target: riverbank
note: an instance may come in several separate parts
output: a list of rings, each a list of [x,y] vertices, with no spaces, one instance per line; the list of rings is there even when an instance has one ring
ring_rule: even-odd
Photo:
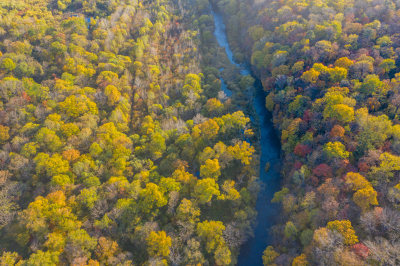
[[[279,168],[280,154],[280,143],[274,131],[271,114],[265,109],[265,99],[266,95],[262,87],[261,81],[257,77],[253,76],[255,80],[254,87],[254,92],[252,104],[260,127],[260,145],[261,149],[260,162],[260,189],[256,205],[256,209],[258,213],[254,230],[254,236],[242,245],[238,260],[238,265],[262,265],[262,254],[265,249],[272,241],[270,230],[274,224],[275,220],[279,213],[279,206],[271,203],[274,193],[280,190],[280,172]],[[219,45],[225,49],[227,56],[231,63],[240,68],[241,75],[251,75],[251,70],[248,66],[239,64],[235,61],[227,39],[225,25],[222,17],[214,8],[211,13],[214,19],[215,29],[214,33]],[[265,170],[267,164],[271,166],[267,173]]]

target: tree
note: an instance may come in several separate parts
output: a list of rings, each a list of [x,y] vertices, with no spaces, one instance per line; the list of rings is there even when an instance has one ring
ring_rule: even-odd
[[[351,122],[355,119],[354,110],[353,108],[344,104],[337,104],[332,106],[328,106],[324,111],[324,117],[325,119],[329,118],[333,118],[342,123],[347,123]]]
[[[368,60],[362,60],[353,64],[351,67],[352,72],[355,77],[360,79],[373,72],[374,71],[373,62],[372,62]]]
[[[34,159],[35,164],[36,162],[36,172],[39,174],[44,174],[50,177],[61,174],[66,174],[69,170],[69,165],[68,161],[64,160],[61,155],[60,155],[56,153],[51,156],[45,153],[39,153]]]
[[[395,62],[393,59],[384,59],[379,65],[379,66],[383,71],[384,73],[388,73],[393,69],[396,67]]]
[[[336,83],[341,81],[347,78],[347,74],[348,72],[346,68],[339,67],[335,67],[333,68],[329,68],[328,73],[329,73],[329,77],[331,82]]]
[[[63,136],[69,138],[69,137],[78,135],[78,134],[80,131],[79,127],[76,124],[72,123],[64,123],[66,124],[62,124],[60,129]]]
[[[343,137],[345,133],[345,129],[341,126],[340,125],[336,125],[331,129],[330,134],[330,136],[334,138],[339,137]]]
[[[140,197],[139,206],[142,212],[146,214],[151,214],[157,209],[164,206],[168,203],[167,199],[157,185],[153,183],[147,183],[145,188],[140,191]]]
[[[99,260],[100,262],[107,263],[107,261],[112,261],[115,254],[116,255],[118,256],[121,251],[118,246],[117,242],[113,241],[112,240],[105,237],[100,237],[98,240],[98,244],[95,251],[96,256]]]
[[[327,157],[334,158],[347,159],[350,155],[351,154],[347,151],[346,150],[344,145],[340,142],[336,141],[337,142],[328,142],[328,143],[324,145],[324,152],[329,156]]]
[[[0,230],[7,225],[15,218],[16,211],[18,205],[14,201],[14,195],[17,193],[16,184],[8,180],[11,176],[11,172],[0,170]]]
[[[290,103],[288,107],[288,111],[292,114],[296,115],[298,117],[302,117],[304,112],[305,111],[310,100],[310,99],[311,98],[300,95],[299,95],[295,97],[294,101]]]
[[[201,78],[202,74],[198,75],[191,73],[189,74],[187,74],[185,78],[184,85],[181,90],[182,91],[182,95],[186,98],[189,97],[190,93],[192,93],[194,94],[196,99],[200,97],[199,95],[202,91],[201,84]]]
[[[235,181],[231,180],[225,180],[222,186],[222,191],[224,192],[219,198],[219,199],[228,200],[237,200],[240,198],[240,194],[235,188]]]
[[[304,72],[301,77],[303,80],[309,83],[315,83],[317,82],[320,75],[320,72],[315,70],[316,69],[312,68],[309,70]]]
[[[368,247],[361,243],[354,244],[351,248],[354,253],[363,259],[365,259],[369,256],[370,252],[370,249],[369,251]]]
[[[9,131],[10,128],[6,126],[0,125],[0,143],[4,143],[5,142],[10,138]]]
[[[38,252],[32,254],[29,258],[23,265],[30,266],[42,265],[47,266],[57,265],[59,262],[59,257],[60,253],[58,252],[52,252],[48,251],[44,252],[40,250],[36,251]]]
[[[90,210],[91,209],[94,207],[96,202],[99,198],[97,194],[96,188],[92,187],[88,189],[85,189],[87,188],[81,190],[80,194],[77,198],[77,201],[83,205],[85,207]]]
[[[48,127],[44,127],[40,129],[36,135],[35,139],[37,143],[40,143],[42,147],[49,150],[50,151],[55,152],[59,150],[62,146],[63,145],[60,138],[58,136],[53,130],[46,128]]]
[[[203,137],[205,140],[210,140],[215,137],[218,133],[220,129],[220,127],[215,120],[211,119],[208,120],[195,126],[192,131],[192,136],[195,138]]]
[[[49,233],[53,231],[64,233],[80,228],[81,224],[77,219],[76,215],[72,211],[71,207],[67,205],[65,194],[61,191],[56,191],[47,195],[46,198],[39,196],[20,214],[20,222],[26,232],[39,240],[39,245],[44,243],[42,242]]]
[[[379,166],[373,166],[371,170],[370,176],[374,178],[374,179],[378,179],[383,178],[381,179],[387,180],[391,178],[393,178],[394,174],[393,172],[398,171],[400,171],[400,156],[398,156],[385,152],[379,156],[380,164]]]
[[[58,41],[55,41],[50,44],[49,52],[53,59],[57,59],[62,58],[65,56],[67,49],[66,45],[63,44]]]
[[[220,221],[206,221],[197,224],[197,233],[202,240],[205,244],[207,252],[212,254],[214,252],[214,257],[217,263],[223,265],[227,265],[231,262],[230,255],[231,255],[230,251],[226,246],[225,241],[223,237],[223,232],[225,228],[224,224]]]
[[[67,186],[72,184],[72,180],[71,179],[68,175],[62,174],[58,175],[56,175],[51,178],[50,186],[55,187],[61,189],[65,189]]]
[[[298,144],[297,144],[294,150],[294,154],[296,154],[297,156],[304,157],[308,155],[306,154],[308,154],[313,150],[307,145],[305,145],[300,143]]]
[[[229,248],[226,245],[222,244],[218,246],[214,253],[214,258],[216,265],[230,265],[231,263],[231,252]]]
[[[313,171],[313,174],[317,176],[318,177],[323,177],[327,178],[328,177],[332,177],[332,168],[326,164],[321,164],[317,166],[316,166]]]
[[[62,152],[62,157],[66,160],[70,162],[73,162],[77,160],[80,156],[80,154],[79,150],[73,149],[69,149]]]
[[[279,253],[276,252],[272,246],[269,246],[264,250],[262,258],[263,262],[263,263],[265,266],[273,264],[275,259],[279,256]]]
[[[74,263],[73,262],[75,258],[83,258],[81,257],[90,258],[91,254],[94,250],[97,244],[97,239],[92,237],[83,229],[76,229],[74,230],[69,230],[67,235],[66,242],[65,252],[70,263]]]
[[[2,60],[0,67],[8,72],[12,72],[16,67],[16,65],[12,59],[10,58],[6,58]]]
[[[365,177],[358,173],[350,172],[346,174],[345,179],[346,180],[346,184],[349,184],[354,191],[365,188],[371,186],[369,182]]]
[[[220,167],[218,160],[216,159],[210,160],[212,159],[208,159],[204,162],[206,163],[200,167],[200,176],[203,178],[212,178],[216,180],[218,180],[218,178],[221,174]]]
[[[368,75],[364,80],[361,85],[359,89],[360,92],[368,96],[369,95],[382,95],[385,89],[385,85],[384,84],[379,78],[379,76],[375,75]]]
[[[376,147],[380,147],[386,140],[389,136],[392,130],[392,123],[386,115],[376,116],[369,115],[367,108],[362,108],[356,111],[356,120],[358,124],[362,129],[356,138],[359,143],[359,150],[364,151]]]
[[[286,238],[295,238],[297,236],[298,232],[297,228],[296,227],[293,222],[289,221],[285,224],[284,233]]]
[[[108,98],[108,103],[110,106],[114,106],[119,100],[121,96],[121,94],[118,89],[115,86],[111,85],[107,85],[109,86],[105,87],[104,93]]]
[[[253,26],[248,29],[248,32],[250,36],[253,40],[253,41],[257,41],[263,37],[264,35],[264,28],[262,26],[256,25],[257,26]]]
[[[194,188],[194,195],[198,200],[200,204],[204,204],[210,202],[213,196],[219,196],[220,194],[219,187],[217,183],[216,184],[215,179],[209,178],[203,178],[205,179],[198,180],[196,185]]]
[[[61,111],[62,112],[66,115],[71,118],[77,118],[85,114],[90,114],[97,115],[98,111],[96,103],[90,100],[87,96],[83,95],[79,95],[79,96],[72,95],[72,96],[67,97],[64,101],[59,103],[59,107]]]
[[[118,83],[118,75],[115,73],[111,71],[102,71],[98,76],[96,82],[96,84],[100,86],[101,88],[105,88],[109,85],[114,85],[115,87]]]
[[[200,209],[190,200],[183,198],[177,209],[177,218],[188,222],[193,224],[197,222],[198,222],[200,214],[201,214]]]
[[[16,265],[17,261],[21,258],[20,257],[17,252],[5,252],[7,251],[3,252],[1,256],[0,257],[0,264],[1,266]]]
[[[152,231],[149,235],[146,240],[147,244],[147,251],[150,256],[155,257],[168,257],[172,243],[171,237],[167,236],[165,232],[163,231],[156,232]]]
[[[328,221],[327,227],[329,230],[333,230],[336,231],[343,236],[344,240],[345,245],[352,245],[356,243],[358,243],[358,237],[357,237],[353,228],[350,221],[346,220],[337,220],[329,222]]]
[[[308,266],[309,264],[307,260],[307,258],[305,254],[302,254],[293,259],[292,264],[292,266]]]
[[[349,67],[351,67],[354,63],[353,61],[346,57],[342,57],[342,58],[337,59],[334,64],[335,64],[336,67],[340,67],[342,68],[349,69]]]
[[[208,99],[206,104],[205,107],[206,110],[208,114],[213,115],[218,115],[222,113],[224,106],[219,100],[215,98],[210,98],[212,99]]]
[[[369,209],[371,205],[378,205],[377,196],[377,192],[371,187],[373,186],[368,186],[366,187],[358,190],[354,193],[353,198],[354,201],[362,210],[364,212]]]
[[[285,187],[283,187],[280,191],[276,192],[275,193],[273,199],[270,201],[273,203],[277,203],[282,202],[285,197],[289,192],[289,189]]]
[[[228,151],[233,158],[241,161],[242,164],[246,165],[250,165],[252,158],[253,153],[255,152],[255,148],[245,141],[243,141],[236,144],[233,147],[231,146],[228,147]]]
[[[163,153],[166,149],[165,139],[161,133],[157,132],[152,134],[151,135],[151,139],[147,146],[148,150],[152,156],[153,159],[155,160],[161,157]]]

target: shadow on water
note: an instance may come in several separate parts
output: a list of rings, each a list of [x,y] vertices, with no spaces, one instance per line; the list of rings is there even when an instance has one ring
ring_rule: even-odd
[[[253,75],[255,79],[255,85],[256,91],[253,98],[253,106],[258,117],[261,137],[260,142],[261,146],[260,169],[260,176],[261,188],[259,192],[256,207],[258,213],[256,223],[254,230],[254,237],[250,239],[242,245],[238,259],[238,265],[262,265],[262,254],[265,249],[272,241],[269,232],[279,214],[279,209],[277,205],[271,203],[274,193],[280,190],[280,173],[279,169],[280,157],[280,142],[275,133],[271,119],[271,114],[265,109],[265,100],[266,94],[259,79]],[[234,61],[233,54],[227,40],[225,25],[222,16],[218,13],[212,10],[212,14],[214,18],[215,28],[214,34],[219,45],[225,48],[226,53],[231,63],[240,68],[241,75],[252,75],[251,70],[249,66],[239,64]],[[265,167],[269,162],[270,168],[268,172],[265,171]]]

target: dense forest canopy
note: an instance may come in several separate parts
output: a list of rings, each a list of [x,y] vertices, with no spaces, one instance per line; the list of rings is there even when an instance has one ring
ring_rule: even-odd
[[[220,91],[219,71],[213,61],[203,60],[199,48],[216,52],[216,41],[208,36],[207,43],[202,31],[212,27],[209,21],[196,21],[202,9],[187,1],[85,0],[2,0],[0,6],[0,265],[198,265],[227,265],[235,263],[240,244],[250,235],[258,186],[256,182],[258,160],[254,148],[247,140],[254,136],[248,116]]]
[[[251,67],[253,76],[260,79],[267,95],[265,108],[272,112],[274,125],[282,146],[282,189],[274,195],[272,202],[281,206],[278,222],[271,231],[274,240],[260,256],[265,265],[400,265],[400,2],[396,0],[183,0],[1,0],[0,5],[0,265],[236,265],[241,245],[251,237],[256,215],[255,205],[259,188],[259,132],[251,103],[254,94],[253,77],[241,75],[237,66],[231,63],[213,35],[214,27],[211,8],[223,15],[235,59]],[[222,79],[233,94],[228,98],[221,89]]]
[[[389,0],[299,0],[273,1],[231,0],[214,2],[224,14],[228,28],[228,34],[237,59],[250,62],[255,72],[262,80],[264,88],[268,93],[265,106],[274,114],[274,124],[281,137],[284,165],[282,169],[283,189],[274,196],[273,202],[282,203],[281,223],[272,230],[277,241],[265,250],[263,257],[264,265],[397,265],[400,261],[400,158],[400,82],[400,2]]]

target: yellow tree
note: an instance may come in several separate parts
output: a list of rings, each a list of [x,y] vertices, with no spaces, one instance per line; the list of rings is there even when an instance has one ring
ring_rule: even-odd
[[[279,253],[275,251],[273,247],[271,246],[269,246],[264,250],[262,258],[263,262],[263,263],[265,266],[273,264],[275,259],[279,256]]]
[[[197,228],[197,233],[202,240],[205,244],[206,250],[209,253],[214,254],[215,263],[218,265],[229,265],[231,261],[231,253],[229,249],[226,245],[225,239],[223,237],[223,232],[225,228],[224,224],[220,221],[205,221],[201,223],[198,223]]]
[[[1,125],[0,126],[0,143],[3,143],[8,140],[10,136],[9,135],[9,127]]]
[[[321,73],[313,68],[311,68],[311,69],[303,73],[301,77],[304,81],[311,83],[316,83],[318,80],[320,74]]]
[[[149,235],[146,240],[147,244],[147,250],[148,254],[152,257],[166,257],[168,256],[170,252],[170,248],[172,244],[172,240],[171,237],[167,236],[165,231],[161,231],[157,232],[152,231]]]
[[[108,99],[108,104],[111,106],[115,105],[119,100],[121,96],[121,94],[118,89],[114,86],[113,85],[109,85],[105,88],[104,93]]]
[[[194,188],[194,196],[198,199],[199,203],[203,204],[206,203],[210,202],[213,196],[219,196],[220,194],[219,187],[217,183],[216,184],[215,179],[210,178],[207,178],[199,180]]]
[[[354,202],[361,208],[363,212],[367,211],[370,207],[372,205],[378,205],[377,197],[377,193],[373,188],[372,186],[368,186],[366,187],[358,190],[354,193],[353,198]]]
[[[218,179],[221,174],[220,167],[219,163],[217,159],[208,159],[204,162],[206,163],[200,167],[200,176],[203,178],[212,178],[216,180]]]
[[[349,220],[336,220],[334,221],[328,222],[327,227],[330,230],[335,231],[342,235],[344,239],[344,243],[347,245],[352,245],[358,242],[358,238]]]

